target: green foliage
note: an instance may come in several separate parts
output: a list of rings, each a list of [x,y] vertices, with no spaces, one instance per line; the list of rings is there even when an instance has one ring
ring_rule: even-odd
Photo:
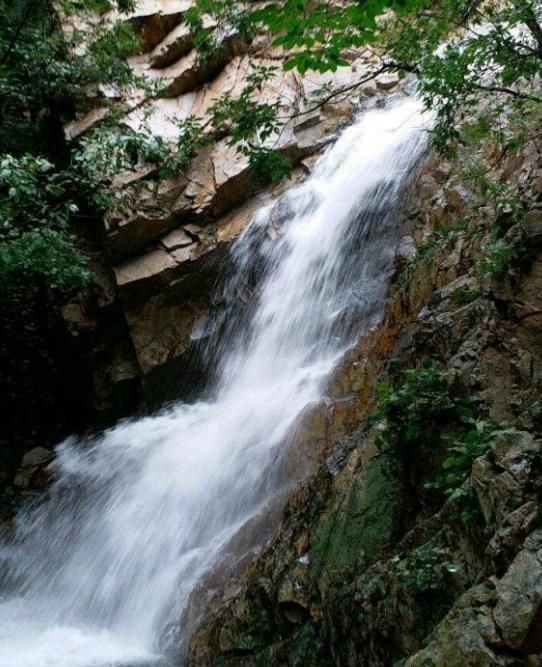
[[[227,141],[230,146],[235,146],[236,150],[248,158],[250,167],[256,171],[263,178],[272,182],[277,181],[291,173],[291,162],[273,148],[272,140],[279,137],[282,126],[278,115],[280,111],[280,102],[267,103],[258,101],[258,95],[269,80],[276,75],[277,68],[273,66],[253,66],[246,78],[246,84],[238,97],[233,98],[228,94],[221,96],[210,109],[213,124],[218,131],[227,131],[228,135]]]
[[[176,175],[185,171],[191,159],[198,151],[209,143],[210,138],[206,136],[200,120],[194,116],[190,116],[180,124],[178,137],[175,146],[170,146],[164,160],[160,175],[166,177]]]
[[[490,447],[499,428],[496,424],[485,421],[476,421],[471,429],[459,437],[453,437],[448,450],[449,454],[442,464],[443,473],[437,476],[435,480],[426,484],[426,488],[438,489],[450,497],[457,497],[463,492],[461,488],[468,477],[475,459],[485,454]]]
[[[276,183],[287,177],[291,174],[292,164],[288,158],[278,151],[271,148],[263,147],[255,147],[248,144],[238,146],[240,151],[249,158],[249,166],[260,178],[263,182],[270,183]]]
[[[542,33],[536,8],[532,0],[517,0],[504,4],[473,4],[467,0],[441,0],[436,5],[422,0],[349,0],[338,5],[319,0],[288,0],[253,6],[226,0],[198,0],[186,14],[200,58],[206,60],[219,50],[222,37],[233,32],[248,40],[263,28],[273,33],[273,43],[287,52],[286,69],[329,71],[349,63],[349,52],[373,41],[384,45],[383,68],[417,72],[418,89],[427,107],[436,112],[435,145],[442,151],[455,151],[458,145],[497,142],[508,151],[516,150],[539,130],[542,104],[536,86],[542,54]],[[29,153],[45,158],[65,171],[68,156],[62,154],[58,117],[97,83],[106,82],[122,87],[134,84],[152,86],[133,76],[125,57],[138,51],[140,45],[128,22],[120,20],[112,25],[87,21],[85,31],[61,32],[46,0],[0,0],[3,20],[0,29],[0,153],[18,157]],[[105,203],[102,184],[109,184],[117,171],[134,168],[141,161],[157,164],[156,172],[163,176],[180,173],[209,138],[198,119],[186,120],[176,145],[152,136],[148,131],[106,126],[85,136],[73,158],[74,173],[79,180],[87,179],[86,191],[98,193],[101,205]],[[251,168],[266,180],[275,181],[289,173],[290,162],[273,147],[284,125],[280,102],[262,102],[259,93],[274,74],[274,67],[257,67],[247,77],[246,86],[238,97],[222,96],[211,109],[214,136],[228,136],[228,142],[247,158]],[[480,184],[481,197],[491,200],[500,219],[509,221],[521,214],[521,205],[506,184],[489,182]],[[133,9],[133,0],[64,0],[62,10],[83,19],[91,13],[124,12]],[[503,240],[499,238],[485,251],[484,272],[500,273],[508,255]],[[437,237],[426,248],[428,256],[439,247]],[[457,123],[460,107],[465,121]]]
[[[238,97],[233,98],[228,94],[221,96],[213,105],[210,110],[214,126],[218,129],[229,129],[228,142],[232,145],[254,139],[264,142],[280,131],[281,126],[277,118],[280,107],[279,102],[269,103],[257,102],[257,93],[261,92],[265,83],[276,74],[277,67],[254,66],[246,78],[246,84]]]
[[[50,124],[54,116],[68,106],[74,98],[85,96],[88,86],[102,82],[109,82],[121,86],[128,85],[136,81],[125,59],[126,55],[138,50],[140,41],[133,33],[129,24],[120,20],[108,27],[100,25],[82,32],[75,30],[69,37],[61,31],[46,0],[18,0],[12,3],[0,0],[0,10],[4,19],[0,25],[0,97],[2,101],[0,108],[0,152],[24,152],[50,150]],[[85,16],[82,2],[77,14]]]
[[[446,552],[429,544],[424,544],[408,554],[406,558],[401,564],[401,579],[407,589],[415,594],[441,591],[446,588],[446,583],[442,575],[442,570],[443,562],[446,556]]]
[[[109,0],[63,0],[59,5],[67,15],[78,15],[92,13],[103,15],[116,9],[123,13],[133,11],[135,7],[135,0],[119,0],[116,2]]]
[[[417,248],[417,252],[407,260],[402,270],[398,280],[398,285],[401,290],[407,290],[410,286],[416,266],[421,262],[430,262],[441,253],[447,249],[459,236],[463,232],[467,229],[467,224],[466,220],[462,220],[447,228],[439,228],[426,240]]]
[[[515,254],[514,248],[507,242],[503,239],[495,239],[482,245],[482,252],[479,261],[479,266],[481,271],[484,276],[494,278],[500,278],[506,273]]]
[[[472,156],[472,146],[467,146],[462,152],[461,179],[469,182],[469,187],[478,197],[476,212],[477,218],[482,213],[498,223],[499,231],[504,232],[511,226],[522,219],[526,206],[518,190],[518,185],[510,182],[503,176],[497,176],[490,168],[486,161],[475,153],[475,157]],[[487,146],[494,145],[493,139],[488,139]]]
[[[538,93],[536,81],[542,58],[542,31],[536,6],[533,0],[516,0],[506,3],[473,3],[468,0],[441,0],[437,3],[420,0],[357,0],[333,5],[323,0],[285,0],[255,7],[239,5],[231,0],[199,0],[189,13],[196,36],[202,31],[203,17],[208,16],[248,37],[263,27],[274,35],[273,45],[282,47],[288,56],[285,67],[304,73],[310,70],[325,72],[349,65],[348,53],[368,43],[377,43],[383,46],[385,67],[408,72],[416,71],[418,89],[427,107],[436,113],[437,120],[433,135],[435,146],[444,152],[452,151],[457,140],[484,141],[487,137],[499,135],[499,141],[509,147],[532,136],[532,128],[539,125],[542,99]],[[467,122],[460,126],[456,118],[460,108],[469,114]],[[505,126],[499,121],[511,111],[514,119]],[[201,40],[209,49],[208,35]],[[502,93],[506,99],[495,98],[495,93]]]
[[[70,35],[62,31],[47,0],[0,0],[0,100],[0,271],[3,287],[9,287],[11,279],[22,273],[32,279],[44,280],[49,287],[63,289],[87,284],[91,277],[77,248],[70,228],[81,207],[90,204],[90,198],[100,191],[102,176],[110,167],[135,151],[136,138],[132,137],[124,144],[118,137],[101,152],[102,159],[90,169],[90,158],[76,152],[70,165],[59,121],[60,115],[70,110],[74,100],[86,97],[89,86],[105,83],[123,86],[141,82],[132,75],[125,58],[139,49],[140,43],[127,22],[120,20],[108,26],[89,22],[84,33],[74,29]],[[84,19],[91,12],[105,13],[113,9],[127,11],[132,8],[132,0],[74,0],[64,3],[63,10]],[[159,148],[149,140],[145,148],[147,157]],[[97,150],[93,156],[99,158],[100,154]]]
[[[472,402],[467,398],[454,396],[451,390],[446,376],[431,364],[418,369],[408,369],[404,371],[402,382],[395,387],[380,383],[377,388],[379,394],[378,409],[371,421],[383,423],[383,427],[377,438],[377,445],[381,448],[392,452],[400,458],[407,460],[412,456],[413,452],[418,451],[425,446],[437,446],[447,425],[455,421],[465,424],[472,422],[473,418]]]
[[[479,299],[483,294],[482,290],[478,288],[471,288],[464,286],[455,290],[450,296],[451,300],[458,305],[461,306],[467,305]]]
[[[148,131],[144,129],[137,131],[127,126],[109,125],[101,125],[86,133],[81,140],[78,149],[73,153],[72,163],[90,178],[97,182],[110,183],[115,175],[122,171],[133,168],[141,160],[153,163],[157,163],[165,159],[168,153],[167,143],[160,137],[155,137]]]
[[[55,171],[53,164],[44,158],[27,155],[18,158],[10,155],[0,156],[0,240],[13,239],[22,231],[41,226],[66,227],[71,214],[77,210],[76,204],[67,200],[67,194],[71,186],[70,175],[66,172]]]
[[[276,35],[274,45],[280,46],[292,53],[286,63],[286,69],[295,68],[302,73],[311,70],[323,72],[328,71],[335,71],[337,67],[350,64],[346,53],[351,49],[356,49],[380,39],[382,16],[391,9],[397,17],[402,17],[407,13],[429,4],[421,0],[365,0],[331,5],[323,0],[314,2],[307,0],[287,0],[280,3],[270,3],[253,11],[250,16],[251,21],[259,26],[264,26]]]
[[[103,186],[110,184],[120,172],[133,169],[140,164],[146,163],[155,164],[160,177],[170,177],[183,172],[196,152],[207,144],[211,139],[205,135],[200,119],[191,115],[179,124],[179,130],[176,142],[167,141],[161,137],[155,135],[144,125],[138,130],[118,124],[113,118],[107,123],[97,126],[84,135],[72,155],[72,164],[93,183],[97,185],[98,202],[103,206],[107,203],[106,191]]]
[[[201,63],[205,63],[222,48],[220,42],[216,40],[216,35],[223,35],[235,32],[243,39],[250,40],[254,33],[254,27],[249,19],[249,13],[244,5],[230,0],[198,0],[185,14],[185,21],[190,27],[193,34],[193,43],[198,54],[198,58]],[[210,19],[216,28],[212,32],[207,26]]]
[[[86,266],[86,262],[77,249],[72,238],[64,231],[44,228],[31,230],[8,242],[0,243],[0,283],[3,289],[7,287],[13,275],[23,272],[44,277],[49,287],[55,289],[80,287],[90,283],[92,276]]]
[[[499,137],[499,143],[511,142],[513,134],[512,127],[504,130],[503,119],[511,110],[516,116],[524,113],[539,115],[542,98],[537,94],[536,77],[541,70],[542,37],[534,3],[530,0],[516,0],[506,3],[472,3],[467,0],[442,0],[426,12],[421,12],[407,21],[394,17],[387,22],[385,33],[388,53],[399,64],[412,64],[418,72],[418,89],[427,106],[436,112],[437,120],[433,136],[436,147],[443,152],[453,151],[456,140],[483,141],[504,131],[512,135]],[[457,115],[460,108],[468,121],[461,126],[457,123]]]
[[[501,427],[493,422],[483,421],[476,421],[471,429],[459,437],[452,437],[449,449],[449,454],[442,463],[442,472],[432,481],[425,484],[425,488],[439,491],[458,504],[461,509],[460,516],[463,522],[467,523],[478,519],[480,515],[479,506],[472,488],[467,482],[475,459],[485,454],[491,447],[497,433]]]
[[[91,276],[84,268],[85,262],[78,254],[68,230],[71,217],[78,210],[71,193],[78,187],[68,171],[55,171],[53,165],[46,159],[28,155],[17,158],[10,155],[0,157],[0,284],[7,286],[11,277],[18,272],[31,272],[44,276],[53,288],[86,284]]]
[[[447,452],[442,464],[442,471],[432,480],[423,485],[425,489],[438,492],[454,500],[461,509],[461,519],[467,522],[479,516],[479,508],[472,490],[467,482],[474,460],[485,453],[490,447],[500,426],[492,422],[476,420],[473,400],[469,397],[454,395],[446,376],[431,365],[419,370],[404,371],[403,380],[395,389],[383,384],[379,386],[379,409],[373,420],[382,426],[376,442],[380,449],[392,455],[406,466],[419,456],[443,449]],[[422,576],[428,573],[422,568]]]

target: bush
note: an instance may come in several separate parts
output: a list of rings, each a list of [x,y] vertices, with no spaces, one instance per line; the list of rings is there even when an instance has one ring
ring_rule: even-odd
[[[66,232],[49,229],[38,229],[22,233],[16,240],[0,243],[0,284],[3,288],[7,288],[13,275],[23,272],[31,275],[34,274],[45,279],[49,287],[53,289],[81,287],[90,283],[93,274],[87,269],[86,260],[79,252],[72,238]]]
[[[435,480],[426,484],[426,488],[430,488],[440,490],[448,496],[458,495],[459,490],[469,476],[474,460],[487,452],[491,445],[499,428],[496,424],[485,421],[477,421],[472,429],[460,437],[453,438],[449,447],[449,455],[442,463],[443,472],[437,476]]]
[[[386,448],[402,458],[423,447],[441,439],[442,433],[448,424],[457,421],[463,424],[471,423],[473,419],[472,400],[462,397],[455,397],[451,392],[447,376],[432,365],[427,365],[419,369],[404,370],[403,381],[395,388],[383,383],[376,385],[379,393],[378,410],[371,420],[383,422],[383,428],[377,436],[377,445],[381,448]]]
[[[514,248],[503,239],[498,239],[485,243],[482,247],[482,253],[479,262],[480,270],[484,276],[495,278],[500,278],[506,273],[515,254]]]

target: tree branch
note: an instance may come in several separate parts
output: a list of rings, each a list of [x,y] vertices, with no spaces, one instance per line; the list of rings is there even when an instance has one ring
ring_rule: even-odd
[[[484,86],[473,82],[472,84],[476,89],[487,92],[498,92],[506,94],[514,97],[518,99],[540,103],[542,103],[542,98],[505,87],[501,86]]]
[[[39,0],[29,0],[26,6],[20,21],[5,52],[0,59],[0,66],[4,65],[7,61],[13,50],[25,25],[30,18],[35,5],[36,5]]]
[[[319,101],[313,106],[307,109],[295,113],[289,116],[289,120],[297,117],[308,114],[320,108],[335,98],[342,95],[350,92],[356,89],[362,85],[376,78],[381,74],[387,71],[400,69],[404,69],[403,67],[399,67],[393,63],[386,63],[366,77],[350,85],[344,87],[331,93],[327,96]],[[407,71],[414,71],[414,69],[412,68]]]

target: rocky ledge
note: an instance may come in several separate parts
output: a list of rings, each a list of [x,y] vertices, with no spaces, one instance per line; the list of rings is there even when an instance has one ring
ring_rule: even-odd
[[[254,66],[276,67],[276,74],[258,91],[258,100],[273,104],[278,102],[286,118],[292,116],[273,143],[295,166],[292,179],[278,187],[266,187],[249,167],[248,160],[220,137],[197,153],[183,174],[163,178],[157,164],[139,162],[134,168],[117,174],[112,183],[113,205],[103,219],[100,240],[104,248],[98,273],[104,294],[96,299],[81,295],[64,309],[72,333],[91,337],[90,346],[94,351],[105,334],[95,332],[103,305],[114,306],[120,315],[114,336],[119,352],[95,356],[94,382],[100,393],[99,402],[110,406],[121,385],[138,389],[154,405],[168,397],[159,388],[173,383],[173,376],[187,376],[195,324],[209,311],[211,287],[215,284],[227,246],[239,235],[262,204],[309,170],[312,156],[318,153],[363,99],[395,91],[400,84],[398,76],[381,75],[361,86],[353,97],[338,94],[344,88],[379,68],[379,57],[369,49],[349,53],[350,65],[328,74],[308,73],[304,76],[282,70],[284,53],[271,45],[269,35],[259,33],[249,44],[231,31],[226,37],[210,18],[203,23],[220,47],[214,56],[203,60],[197,52],[186,18],[191,0],[137,2],[135,11],[125,15],[108,15],[96,21],[119,19],[129,22],[142,40],[142,52],[128,60],[134,72],[153,84],[153,94],[145,90],[122,91],[108,87],[89,91],[76,116],[64,129],[70,142],[100,126],[112,113],[117,115],[121,127],[145,131],[168,142],[176,142],[183,121],[197,116],[210,136],[213,132],[208,110],[222,94],[237,98],[246,84],[247,76]],[[325,104],[316,103],[323,93],[331,99]],[[66,17],[65,30],[73,28]]]

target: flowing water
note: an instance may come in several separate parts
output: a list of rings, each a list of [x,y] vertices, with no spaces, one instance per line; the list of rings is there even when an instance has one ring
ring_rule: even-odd
[[[346,130],[320,160],[308,181],[294,188],[275,206],[262,211],[235,245],[232,254],[232,276],[225,289],[237,293],[258,273],[250,303],[229,322],[224,344],[208,348],[216,370],[205,401],[177,405],[157,415],[120,424],[95,439],[77,442],[71,438],[58,447],[54,469],[56,481],[39,506],[20,515],[14,540],[2,546],[0,554],[5,570],[5,592],[0,602],[0,667],[79,667],[157,664],[164,627],[183,616],[191,592],[217,561],[234,534],[269,501],[283,482],[278,474],[287,434],[305,408],[322,397],[331,371],[356,337],[379,319],[401,230],[395,210],[404,185],[424,147],[423,116],[416,101],[400,98],[386,108],[367,111]]]

